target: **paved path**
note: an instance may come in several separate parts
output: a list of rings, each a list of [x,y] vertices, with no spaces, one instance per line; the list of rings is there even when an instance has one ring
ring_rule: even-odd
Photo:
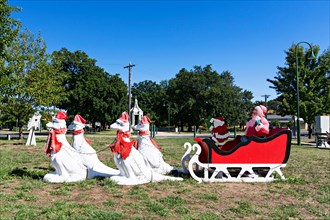
[[[193,139],[194,137],[194,133],[192,132],[182,132],[178,133],[174,132],[165,132],[161,131],[163,132],[157,132],[155,138],[161,139],[164,138],[189,138]],[[102,133],[87,133],[85,134],[91,137],[104,137],[115,138],[115,134],[107,134],[100,132]],[[310,142],[310,138],[308,140],[306,136],[301,136],[302,140],[301,145],[315,147],[315,142]],[[41,131],[43,132],[36,131],[35,133],[36,137],[40,137],[45,138],[49,135],[47,131]],[[18,132],[8,131],[4,130],[0,130],[0,135],[13,134],[18,136]],[[206,138],[210,137],[210,133],[204,133],[202,134],[196,133],[196,137],[205,138]],[[23,132],[23,137],[27,139],[28,133],[26,132],[27,131]],[[295,143],[296,136],[295,138],[295,136],[292,137],[293,143]],[[132,138],[136,138],[137,135],[132,134]],[[231,133],[230,138],[232,138],[235,136]],[[241,133],[236,134],[241,136]],[[307,141],[303,141],[303,140],[305,140]]]

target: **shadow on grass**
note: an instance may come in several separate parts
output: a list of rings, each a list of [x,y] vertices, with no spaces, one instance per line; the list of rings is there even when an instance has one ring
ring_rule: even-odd
[[[16,167],[11,171],[9,173],[10,176],[23,177],[29,177],[29,178],[41,180],[47,172],[52,171],[54,170],[50,168],[38,167],[34,167],[34,169],[27,169],[26,167],[20,168]]]

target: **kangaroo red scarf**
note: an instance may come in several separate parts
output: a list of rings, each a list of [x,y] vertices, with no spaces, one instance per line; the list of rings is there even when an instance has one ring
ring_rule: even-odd
[[[162,148],[158,146],[158,144],[150,137],[149,137],[151,142],[153,145],[155,147],[159,150],[163,149]],[[150,131],[139,131],[139,135],[142,136],[146,136],[150,134]]]
[[[85,130],[81,129],[79,130],[73,131],[73,135],[78,135],[85,132],[83,131]],[[91,141],[85,137],[84,137],[86,141],[90,146],[91,142]]]
[[[137,141],[133,140],[128,142],[123,139],[126,138],[130,138],[130,132],[127,132],[117,131],[117,135],[115,144],[110,144],[109,146],[112,152],[116,153],[121,155],[122,159],[126,159],[130,154],[132,147],[135,143]]]
[[[51,151],[54,151],[56,153],[60,151],[62,146],[62,143],[57,140],[56,135],[57,134],[65,134],[67,130],[66,128],[62,128],[60,129],[53,129],[53,130],[49,132],[49,134],[45,148],[46,155],[50,157],[51,155]]]

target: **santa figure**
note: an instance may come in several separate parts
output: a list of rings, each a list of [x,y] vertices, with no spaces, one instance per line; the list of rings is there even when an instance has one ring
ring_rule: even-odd
[[[224,145],[227,141],[230,135],[230,133],[228,130],[227,125],[222,117],[218,117],[214,118],[210,118],[209,123],[210,121],[210,125],[209,130],[211,131],[211,135],[212,135],[210,138],[202,139],[198,137],[194,139],[197,143],[201,146],[202,150],[199,156],[199,161],[203,163],[208,163],[209,147],[207,146],[216,146],[222,150],[229,150],[226,148],[224,148]]]
[[[216,144],[216,145],[220,147],[224,145],[228,139],[230,135],[230,133],[227,128],[227,126],[223,118],[221,117],[217,117],[215,118],[211,118],[210,122],[211,124],[210,128],[209,126],[209,130],[210,130],[212,135],[212,139]]]
[[[265,136],[269,134],[269,123],[265,117],[266,112],[267,114],[267,109],[265,106],[261,105],[255,107],[252,113],[252,117],[246,124],[245,136],[249,137],[252,136],[257,136],[261,137]]]

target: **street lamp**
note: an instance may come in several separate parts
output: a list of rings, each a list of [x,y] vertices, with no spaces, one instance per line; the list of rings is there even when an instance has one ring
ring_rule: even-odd
[[[301,145],[300,132],[300,120],[299,122],[300,117],[299,100],[299,85],[298,62],[298,58],[297,51],[299,44],[305,43],[306,44],[310,47],[311,52],[311,56],[307,59],[315,59],[314,53],[313,52],[313,48],[310,43],[304,41],[297,43],[295,47],[296,65],[296,71],[297,95],[297,143],[299,147]]]

